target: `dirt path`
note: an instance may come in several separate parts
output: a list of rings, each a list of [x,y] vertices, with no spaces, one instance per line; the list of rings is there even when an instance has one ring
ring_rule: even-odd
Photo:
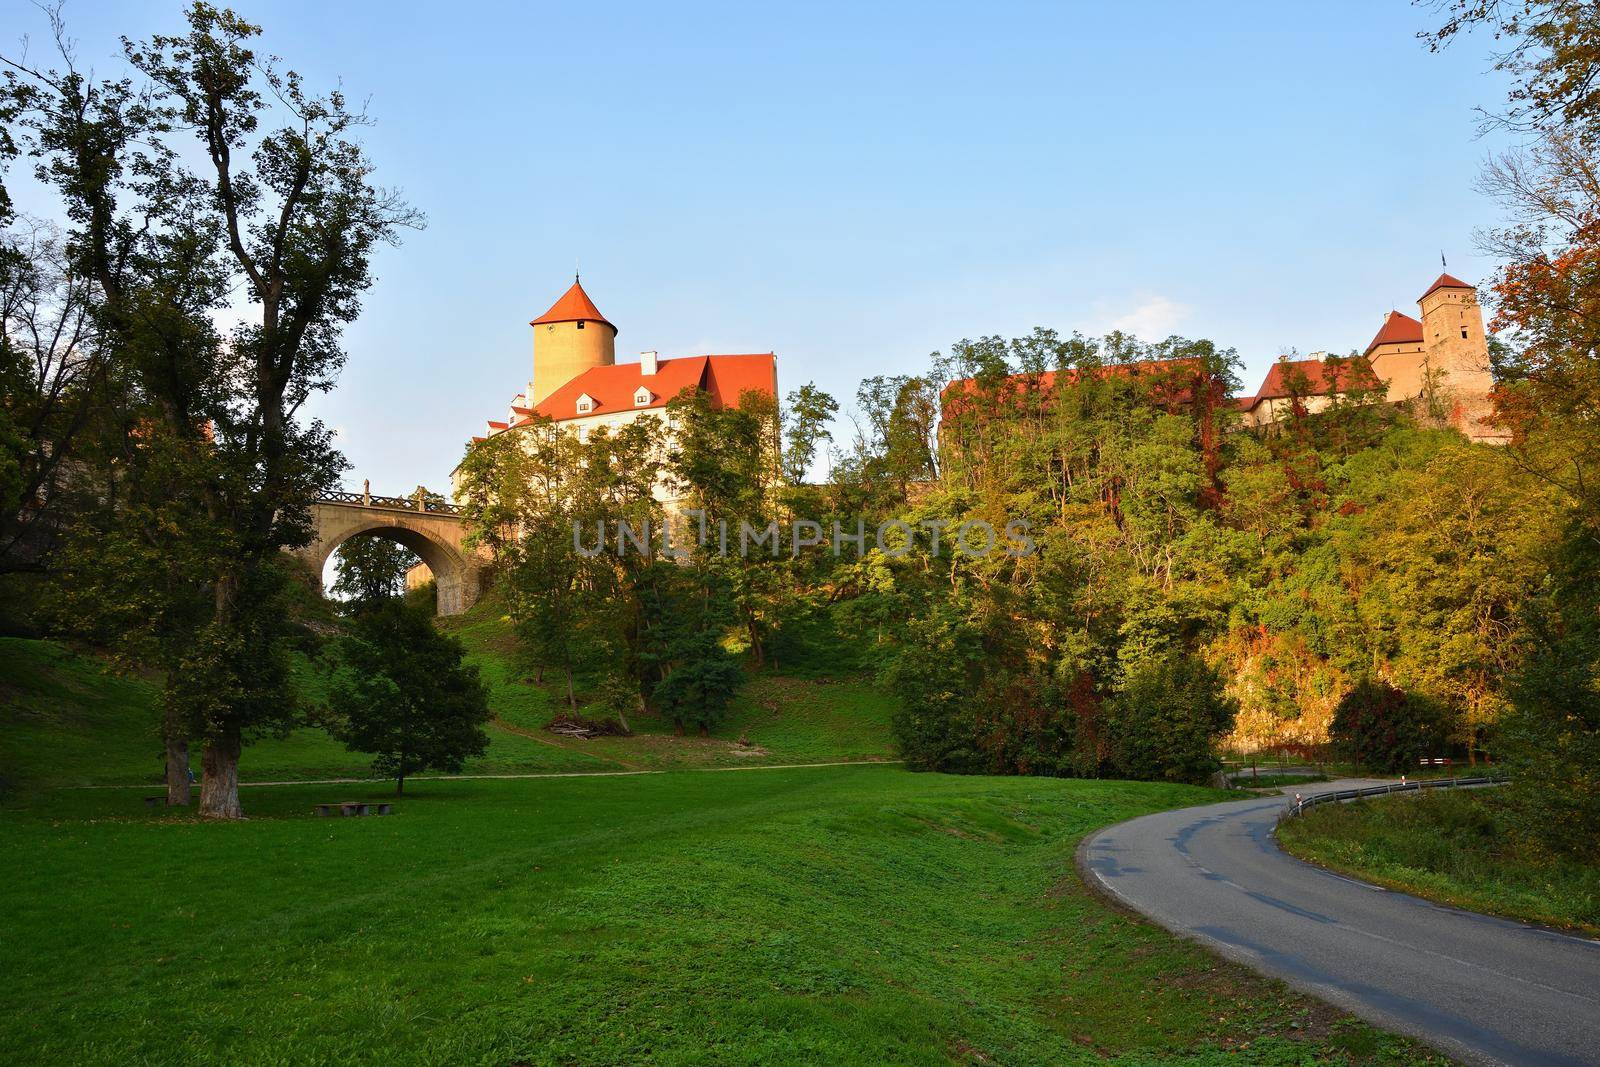
[[[846,766],[895,766],[904,763],[900,760],[865,759],[807,763],[655,769],[633,769],[606,771],[500,773],[413,776],[407,778],[407,782],[541,779],[634,776],[675,773],[742,772],[822,768]],[[355,777],[249,782],[240,782],[240,788],[274,787],[392,782],[393,778]],[[141,789],[150,790],[159,783],[66,786],[62,788],[90,790]]]

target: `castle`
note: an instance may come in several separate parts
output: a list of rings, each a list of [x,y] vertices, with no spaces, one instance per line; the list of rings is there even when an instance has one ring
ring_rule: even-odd
[[[1282,359],[1271,369],[1255,395],[1235,399],[1245,426],[1265,427],[1286,417],[1298,401],[1308,413],[1326,408],[1333,397],[1375,385],[1388,403],[1416,407],[1427,403],[1433,411],[1418,413],[1439,417],[1474,441],[1503,442],[1506,436],[1490,423],[1492,385],[1487,338],[1475,287],[1444,272],[1419,299],[1421,321],[1396,310],[1390,311],[1363,354],[1373,376],[1367,379],[1358,365],[1341,367],[1318,358],[1299,360]]]
[[[638,362],[618,364],[615,357],[616,326],[605,318],[575,277],[574,283],[544,314],[533,320],[533,378],[510,403],[505,420],[488,420],[486,437],[510,432],[542,415],[586,439],[596,428],[617,428],[648,414],[662,416],[667,403],[686,391],[706,392],[717,406],[735,406],[748,390],[777,396],[776,360],[774,353],[714,355],[662,358],[654,351],[644,351]]]

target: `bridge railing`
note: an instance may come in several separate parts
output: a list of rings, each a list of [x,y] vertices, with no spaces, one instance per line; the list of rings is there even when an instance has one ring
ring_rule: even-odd
[[[318,498],[318,502],[344,504],[368,507],[435,514],[456,515],[461,514],[461,508],[448,502],[442,496],[430,495],[405,497],[387,496],[339,490],[327,493]]]

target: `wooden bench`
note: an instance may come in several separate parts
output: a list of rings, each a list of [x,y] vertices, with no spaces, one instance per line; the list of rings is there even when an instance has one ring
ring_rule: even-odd
[[[315,814],[320,817],[331,817],[337,815],[343,817],[350,817],[370,815],[389,815],[392,811],[392,803],[383,803],[373,804],[351,801],[353,802],[326,803],[315,805]]]

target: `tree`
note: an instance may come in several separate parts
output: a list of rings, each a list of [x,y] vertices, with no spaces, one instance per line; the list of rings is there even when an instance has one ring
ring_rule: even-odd
[[[479,679],[477,667],[462,663],[464,653],[459,641],[436,631],[428,614],[390,599],[357,612],[339,649],[342,668],[330,693],[331,732],[352,751],[373,753],[373,771],[396,779],[396,794],[402,793],[405,778],[425,770],[459,772],[465,759],[485,753],[489,739],[482,726],[490,719],[486,688]]]
[[[72,513],[83,505],[67,472],[67,459],[76,456],[80,437],[103,426],[111,398],[105,386],[110,362],[96,332],[93,286],[86,277],[74,273],[60,234],[45,224],[23,220],[19,231],[0,234],[0,421],[0,571],[43,570]]]
[[[1377,771],[1399,772],[1415,766],[1421,758],[1434,754],[1443,740],[1444,731],[1437,708],[1425,698],[1379,680],[1363,677],[1347,692],[1336,707],[1331,728],[1332,739],[1354,763],[1358,774],[1362,765]]]
[[[1114,702],[1112,724],[1113,761],[1118,772],[1127,778],[1204,783],[1221,767],[1216,754],[1217,742],[1233,728],[1238,703],[1224,693],[1222,677],[1197,657],[1175,654],[1145,662],[1131,670]]]
[[[337,551],[337,577],[331,591],[355,608],[363,608],[405,595],[405,574],[420,561],[414,552],[399,543],[381,536],[358,536],[342,542]]]
[[[818,389],[814,383],[809,383],[788,394],[783,415],[784,448],[783,453],[783,474],[792,487],[803,483],[821,447],[832,439],[829,424],[839,407],[832,396]]]
[[[1434,0],[1432,6],[1446,17],[1438,29],[1419,33],[1435,52],[1447,46],[1458,36],[1482,27],[1491,31],[1497,44],[1493,66],[1511,77],[1505,110],[1489,116],[1489,123],[1539,135],[1554,130],[1570,130],[1592,144],[1600,133],[1600,12],[1587,0]]]
[[[1594,582],[1600,539],[1600,158],[1600,9],[1582,0],[1449,0],[1445,23],[1426,37],[1439,48],[1471,29],[1489,28],[1497,41],[1496,66],[1510,75],[1506,107],[1492,120],[1527,134],[1524,146],[1490,160],[1482,184],[1508,211],[1507,223],[1486,235],[1486,250],[1504,263],[1493,285],[1495,313],[1491,326],[1508,340],[1495,354],[1502,370],[1496,413],[1511,435],[1508,453],[1521,467],[1557,490],[1560,531],[1553,546],[1550,579],[1521,611],[1532,646],[1516,672],[1505,734],[1517,777],[1508,795],[1521,831],[1553,848],[1593,856],[1600,816],[1600,791],[1594,771],[1600,747],[1600,714],[1594,698],[1600,651],[1595,622],[1600,593]]]
[[[203,615],[189,606],[163,616],[189,632],[166,635],[165,646],[183,650],[166,664],[168,707],[190,734],[204,739],[201,812],[212,817],[239,817],[237,765],[247,736],[292,722],[295,706],[287,672],[279,668],[288,640],[277,574],[279,552],[310,540],[309,504],[318,492],[332,487],[343,464],[325,427],[298,417],[309,396],[330,387],[343,361],[339,331],[359,313],[373,249],[422,220],[396,196],[372,185],[370,164],[353,134],[367,119],[347,109],[342,93],[313,96],[300,78],[248,47],[261,30],[230,12],[199,1],[189,9],[187,34],[126,45],[127,60],[149,87],[137,91],[130,78],[90,83],[76,71],[63,48],[64,72],[10,63],[6,93],[72,220],[73,269],[97,285],[103,341],[131,363],[140,420],[124,438],[162,472],[163,493],[186,508],[182,522],[115,542],[186,565],[169,584],[175,594],[206,605]],[[235,291],[248,302],[249,312],[223,343],[208,317]],[[198,140],[204,172],[187,171],[177,141],[186,133]],[[114,512],[111,525],[125,524],[130,514]],[[164,506],[147,491],[148,507]]]
[[[1514,681],[1511,711],[1504,726],[1506,754],[1513,773],[1509,802],[1518,832],[1556,852],[1571,854],[1592,862],[1600,860],[1600,612],[1600,539],[1579,533],[1560,546],[1550,593],[1531,604],[1528,619],[1533,649]]]

